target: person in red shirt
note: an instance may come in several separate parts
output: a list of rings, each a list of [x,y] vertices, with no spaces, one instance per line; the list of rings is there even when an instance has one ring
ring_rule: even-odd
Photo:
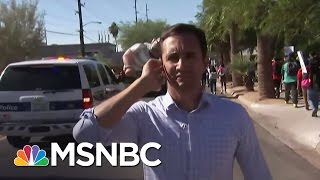
[[[280,63],[280,58],[274,58],[272,61],[272,77],[274,85],[275,93],[275,97],[278,98],[280,97],[280,88],[282,76],[281,72],[282,66],[281,61]]]

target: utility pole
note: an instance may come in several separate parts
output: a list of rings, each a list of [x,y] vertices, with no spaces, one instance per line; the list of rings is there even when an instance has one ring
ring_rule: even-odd
[[[135,0],[135,8],[134,6],[135,10],[135,15],[136,25],[138,20],[137,17],[137,13],[138,15],[137,8],[137,0]]]
[[[46,47],[48,45],[47,40],[47,31],[45,27],[44,30],[45,35],[44,33],[45,37],[45,41]]]
[[[149,8],[148,10],[148,4],[146,2],[146,19],[148,23],[148,12]]]
[[[47,37],[47,32],[46,27],[44,27],[44,31],[45,41],[46,47],[48,45],[47,40],[48,42]],[[45,17],[47,15],[45,9],[43,12],[43,16]]]
[[[80,31],[80,48],[81,56],[84,57],[85,55],[85,47],[84,43],[83,30],[82,14],[81,7],[84,6],[81,2],[81,0],[78,0],[78,10],[77,12],[79,16],[79,21],[80,29],[79,33]]]

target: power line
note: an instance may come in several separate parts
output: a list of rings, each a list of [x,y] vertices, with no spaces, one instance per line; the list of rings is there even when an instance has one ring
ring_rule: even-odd
[[[45,31],[49,33],[64,35],[73,36],[78,36],[78,34],[74,34],[70,33],[60,32],[48,30]],[[93,42],[97,43],[98,42],[85,35],[84,36],[84,37]]]
[[[60,32],[56,31],[46,30],[46,32],[56,34],[65,35],[74,36],[78,36],[78,34],[67,33],[65,32]]]
[[[83,8],[86,12],[87,13],[93,18],[94,18],[99,21],[104,23],[105,24],[106,24],[103,20],[95,15],[96,14],[91,13],[89,9],[87,8],[89,7],[83,7]]]
[[[97,43],[98,42],[94,40],[85,35],[83,36],[93,42]]]

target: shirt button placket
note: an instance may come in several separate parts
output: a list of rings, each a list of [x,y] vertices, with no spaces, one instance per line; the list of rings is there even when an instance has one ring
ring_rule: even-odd
[[[191,136],[190,127],[193,120],[193,115],[191,112],[189,115],[188,113],[187,123],[187,127],[186,129],[188,137],[188,151],[189,149],[188,158],[188,179],[193,179],[192,173],[193,175],[192,168],[192,152],[191,154],[192,150],[191,143],[192,145],[191,140]]]

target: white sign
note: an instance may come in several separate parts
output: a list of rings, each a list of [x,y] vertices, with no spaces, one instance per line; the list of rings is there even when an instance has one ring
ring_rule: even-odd
[[[161,145],[157,143],[153,142],[147,143],[141,148],[139,155],[137,155],[138,151],[138,146],[134,143],[119,143],[120,147],[120,151],[119,154],[120,158],[120,162],[118,164],[117,147],[118,143],[111,143],[111,154],[105,149],[104,145],[100,143],[96,143],[95,150],[96,148],[95,156],[90,152],[83,150],[86,148],[93,149],[94,145],[90,143],[85,142],[79,144],[75,147],[75,143],[69,143],[65,149],[61,150],[60,146],[56,143],[51,143],[51,166],[57,166],[57,154],[63,161],[69,154],[69,166],[75,166],[75,164],[80,166],[87,167],[92,166],[95,161],[96,166],[102,166],[102,154],[112,166],[135,166],[139,164],[140,160],[146,165],[151,167],[160,165],[161,161],[158,159],[151,161],[147,159],[146,154],[147,150],[151,148],[160,149]],[[76,151],[79,156],[84,157],[87,159],[86,161],[79,159],[76,160]],[[126,151],[126,148],[134,149],[130,152]],[[130,157],[134,160],[126,160],[126,157]]]
[[[286,56],[294,52],[294,46],[288,46],[284,47],[284,53]]]
[[[304,61],[303,56],[301,51],[296,52],[298,53],[298,55],[301,67],[303,73],[307,73],[307,71]]]

